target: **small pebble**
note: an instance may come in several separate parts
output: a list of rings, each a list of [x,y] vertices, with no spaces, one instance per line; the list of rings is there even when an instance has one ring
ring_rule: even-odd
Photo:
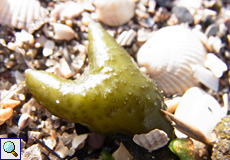
[[[10,118],[13,114],[13,109],[11,108],[7,108],[5,109],[0,109],[0,121],[2,121],[3,123],[1,124],[5,123],[3,121],[5,121]]]
[[[43,51],[43,55],[46,57],[52,55],[53,54],[53,50],[55,46],[55,43],[51,40],[47,40],[44,45]]]
[[[25,113],[26,114],[22,114],[19,119],[18,122],[18,126],[19,130],[21,130],[28,126],[33,120],[33,119],[29,114]]]
[[[22,160],[34,159],[39,160],[44,160],[46,156],[44,156],[49,154],[47,150],[46,150],[38,144],[35,144],[31,146],[25,150],[23,155],[22,156]]]
[[[72,72],[68,64],[65,59],[61,59],[60,62],[60,67],[56,67],[55,70],[56,74],[63,78],[70,78],[72,76]]]
[[[193,17],[187,8],[175,6],[172,8],[172,11],[177,17],[180,21],[190,23],[188,24],[192,24],[194,21]]]
[[[219,31],[219,27],[218,24],[214,24],[216,23],[212,24],[209,26],[208,27],[205,31],[205,33],[209,38],[209,36],[213,36]]]
[[[65,158],[68,154],[69,150],[68,147],[64,146],[63,142],[61,140],[56,147],[55,150],[55,151],[61,158]]]

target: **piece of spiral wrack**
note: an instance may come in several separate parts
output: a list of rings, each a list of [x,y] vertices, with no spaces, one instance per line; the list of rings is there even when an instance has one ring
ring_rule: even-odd
[[[89,23],[89,32],[88,59],[89,63],[87,68],[80,78],[75,80],[70,80],[61,78],[53,74],[44,71],[30,70],[26,70],[26,83],[27,87],[34,97],[40,104],[48,109],[54,115],[67,120],[80,123],[86,126],[96,133],[106,134],[123,133],[130,135],[145,133],[157,128],[163,130],[167,133],[168,137],[172,139],[174,137],[173,128],[169,120],[165,115],[161,113],[160,109],[167,110],[163,100],[163,96],[153,81],[140,71],[137,65],[124,48],[119,45],[114,38],[109,35],[109,33],[104,30],[100,24],[93,22]]]
[[[158,85],[158,87],[164,91],[164,93],[169,95],[183,93],[189,88],[195,86],[200,86],[200,82],[209,88],[215,91],[218,91],[219,85],[219,79],[227,68],[226,64],[215,55],[213,54],[208,54],[204,46],[198,37],[188,28],[178,25],[173,26],[168,26],[160,29],[153,34],[142,46],[139,50],[137,54],[137,60],[139,65],[146,68],[146,72]]]
[[[205,134],[195,127],[186,123],[182,121],[172,114],[166,111],[162,110],[162,112],[166,114],[170,119],[171,121],[172,119],[173,124],[172,124],[176,129],[185,134],[189,137],[194,139],[205,144],[207,147],[207,148],[211,149],[213,146],[215,140],[207,138],[205,135]]]

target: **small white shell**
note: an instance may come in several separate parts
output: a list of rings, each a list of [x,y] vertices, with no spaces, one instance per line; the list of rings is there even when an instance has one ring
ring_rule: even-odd
[[[137,60],[139,64],[147,68],[147,72],[156,82],[159,88],[161,89],[167,94],[183,93],[190,87],[198,85],[198,80],[193,77],[193,72],[190,64],[198,64],[204,67],[204,62],[206,58],[206,51],[203,45],[197,37],[192,33],[190,29],[184,28],[186,27],[175,25],[177,26],[171,26],[165,27],[159,30],[149,39],[145,43],[140,49],[137,54]]]
[[[96,12],[98,15],[99,20],[106,24],[106,25],[113,26],[118,26],[126,23],[134,16],[135,2],[132,0],[95,0],[94,3],[94,4],[96,8]]]
[[[0,24],[5,25],[19,29],[25,29],[31,32],[38,28],[44,23],[45,19],[45,18],[48,14],[47,10],[41,6],[38,0],[1,0],[0,3]]]
[[[153,152],[151,151],[156,150],[164,146],[168,143],[169,139],[167,136],[167,135],[164,131],[157,129],[155,129],[146,134],[135,134],[133,138],[133,141],[140,146],[146,149],[150,152]]]

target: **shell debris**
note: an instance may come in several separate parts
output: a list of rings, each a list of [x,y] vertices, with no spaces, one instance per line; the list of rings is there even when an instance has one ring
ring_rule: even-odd
[[[135,134],[133,138],[133,141],[137,144],[146,149],[150,152],[153,152],[151,151],[156,150],[164,146],[168,143],[169,139],[167,135],[164,131],[157,129],[155,129],[146,134]]]
[[[214,128],[222,117],[226,116],[227,112],[225,111],[226,109],[221,107],[217,100],[209,94],[197,87],[193,87],[188,90],[185,93],[182,97],[175,112],[175,116],[179,119],[183,121],[188,124],[190,124],[202,131],[207,137],[209,137]],[[178,131],[176,130],[175,132],[177,136],[178,137],[182,138],[186,138],[186,136]]]

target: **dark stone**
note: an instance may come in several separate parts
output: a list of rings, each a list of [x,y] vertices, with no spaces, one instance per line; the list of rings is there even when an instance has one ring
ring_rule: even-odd
[[[205,31],[205,34],[209,37],[210,36],[214,36],[219,30],[219,25],[214,23],[210,25],[209,25]]]
[[[181,22],[188,22],[189,24],[193,24],[194,20],[193,17],[187,8],[183,7],[174,6],[172,9],[172,11],[177,17]]]
[[[157,4],[161,7],[166,7],[166,8],[171,6],[172,2],[169,0],[156,0]]]

